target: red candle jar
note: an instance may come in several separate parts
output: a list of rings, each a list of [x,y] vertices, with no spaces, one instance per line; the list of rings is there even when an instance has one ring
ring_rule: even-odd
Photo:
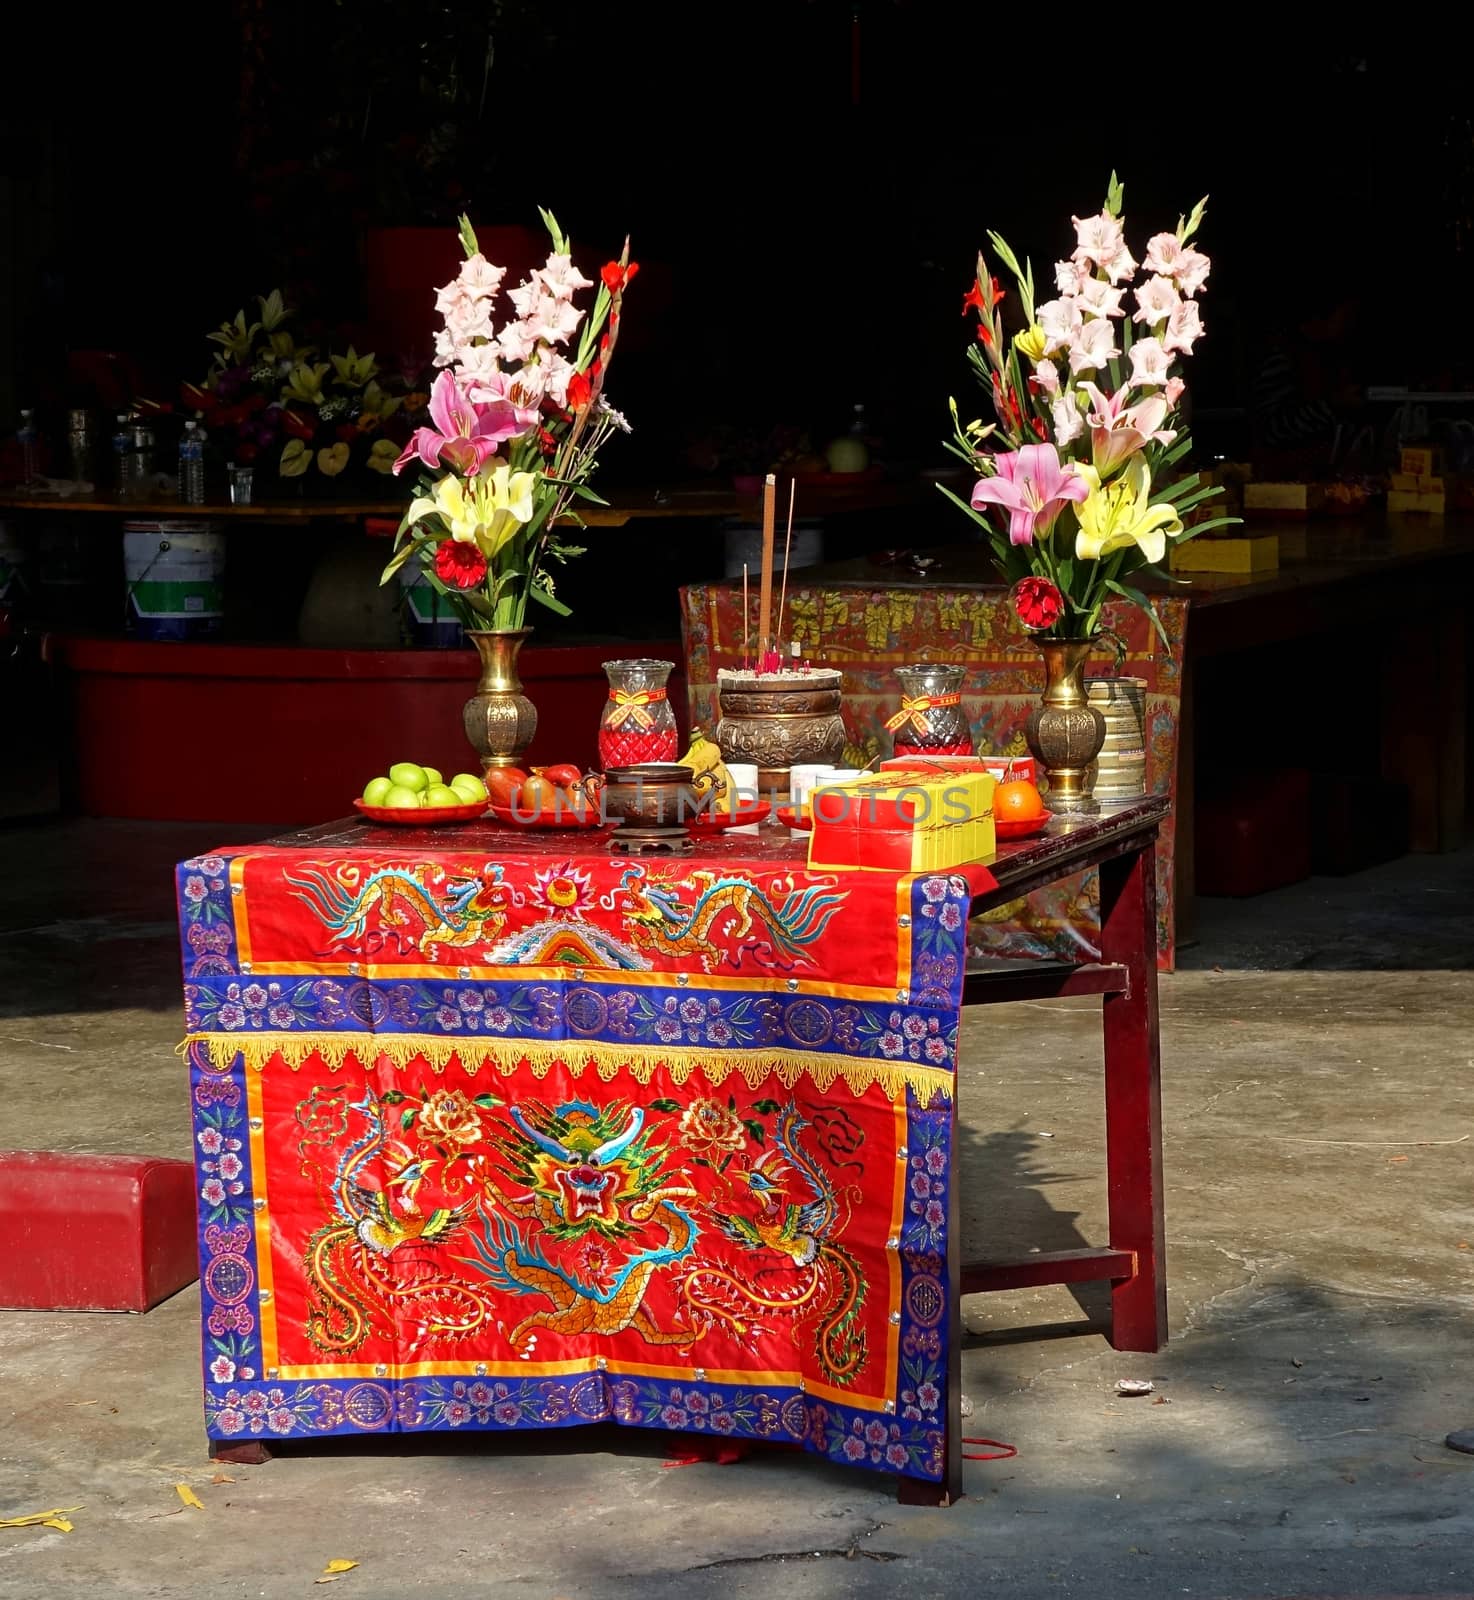
[[[674,664],[664,660],[641,658],[602,663],[611,687],[597,736],[601,767],[605,770],[655,762],[674,762],[678,755],[678,731],[674,713],[668,699],[666,684]]]
[[[894,738],[894,756],[972,756],[976,753],[969,722],[960,702],[964,667],[926,664],[895,668],[902,687],[901,709],[884,724]]]

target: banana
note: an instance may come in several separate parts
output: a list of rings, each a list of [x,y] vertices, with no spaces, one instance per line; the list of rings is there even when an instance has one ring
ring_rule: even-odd
[[[708,770],[714,778],[713,794],[719,800],[726,799],[730,786],[730,775],[722,760],[719,747],[697,727],[692,730],[691,744],[681,763],[697,774]]]

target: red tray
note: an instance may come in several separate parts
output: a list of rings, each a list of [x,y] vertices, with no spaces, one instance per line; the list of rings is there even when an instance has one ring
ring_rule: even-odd
[[[359,812],[377,824],[420,827],[472,821],[484,815],[488,805],[484,801],[453,807],[394,808],[370,805],[361,799],[355,799],[353,804]]]
[[[1026,819],[995,819],[995,830],[997,839],[1001,841],[1014,841],[1033,837],[1043,832],[1050,822],[1052,814],[1046,811],[1037,817]]]
[[[777,819],[786,826],[810,831],[813,826],[812,811],[803,811],[793,806],[779,806],[776,812]]]
[[[771,809],[770,803],[766,801],[755,801],[739,807],[735,814],[725,809],[704,811],[688,819],[687,826],[693,833],[718,832],[732,828],[761,822],[769,816]]]
[[[585,831],[602,826],[599,806],[591,801],[581,814],[568,807],[549,809],[531,815],[511,808],[494,805],[490,806],[490,813],[499,822],[506,826],[525,829]]]

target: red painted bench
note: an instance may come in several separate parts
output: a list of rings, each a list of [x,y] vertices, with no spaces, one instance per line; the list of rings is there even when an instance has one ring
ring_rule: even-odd
[[[49,1152],[0,1151],[0,1235],[7,1243],[0,1255],[0,1308],[36,1310],[98,1310],[144,1312],[198,1277],[194,1170],[186,1161],[135,1156],[104,1156]]]

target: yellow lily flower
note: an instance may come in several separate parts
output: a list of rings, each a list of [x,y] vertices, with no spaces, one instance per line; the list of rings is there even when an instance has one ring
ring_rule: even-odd
[[[288,441],[282,452],[279,463],[279,471],[282,477],[296,477],[305,473],[312,459],[312,454],[302,439],[293,439]]]
[[[1158,564],[1165,556],[1167,536],[1180,534],[1183,527],[1174,508],[1167,504],[1150,505],[1151,479],[1144,457],[1138,454],[1129,460],[1123,472],[1105,483],[1093,466],[1079,464],[1075,469],[1090,487],[1088,497],[1075,508],[1079,525],[1075,551],[1077,558],[1094,560],[1135,543],[1149,562]]]
[[[505,463],[468,481],[450,473],[436,483],[432,497],[417,499],[409,509],[412,522],[431,511],[440,513],[455,540],[474,543],[490,561],[534,516],[533,493],[538,475],[527,472],[512,473]]]
[[[336,374],[336,381],[347,387],[358,388],[369,382],[379,370],[372,351],[361,358],[351,344],[345,356],[331,355],[330,359]]]
[[[1049,342],[1048,337],[1041,326],[1036,323],[1014,336],[1014,345],[1020,354],[1035,362],[1043,359]]]
[[[268,346],[270,357],[276,360],[290,359],[297,356],[305,359],[309,352],[309,348],[298,351],[293,335],[289,330],[278,330],[270,335]]]
[[[267,297],[257,297],[261,313],[260,328],[269,334],[281,323],[287,314],[287,309],[279,289],[274,289]]]
[[[323,400],[322,381],[330,369],[328,363],[310,363],[299,362],[293,369],[287,384],[283,387],[282,398],[319,406]]]
[[[218,330],[207,335],[207,340],[220,344],[224,351],[216,354],[218,360],[226,352],[237,362],[243,361],[249,353],[254,336],[260,329],[260,324],[255,322],[247,325],[243,310],[238,312],[234,321],[226,321]]]

